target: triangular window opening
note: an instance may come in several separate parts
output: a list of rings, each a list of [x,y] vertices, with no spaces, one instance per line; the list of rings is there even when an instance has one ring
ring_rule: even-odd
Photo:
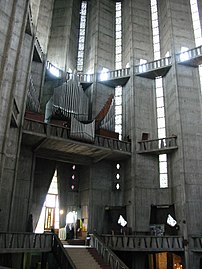
[[[42,233],[45,231],[50,231],[52,228],[57,230],[58,228],[59,230],[59,209],[58,190],[57,173],[57,169],[55,172],[51,183],[44,203],[42,209],[39,220],[37,226],[35,230],[35,233]]]

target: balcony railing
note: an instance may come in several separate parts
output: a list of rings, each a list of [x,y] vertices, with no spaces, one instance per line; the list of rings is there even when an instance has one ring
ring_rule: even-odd
[[[93,81],[94,75],[92,74],[77,74],[78,81],[81,83],[93,83]]]
[[[124,235],[102,235],[103,242],[104,242],[106,246],[107,246],[113,250],[129,251],[133,250],[134,251],[148,251],[152,252],[159,251],[183,251],[184,249],[183,241],[183,237],[173,236],[146,236],[140,235],[142,236]]]
[[[30,132],[46,136],[52,136],[65,139],[68,139],[75,140],[70,137],[70,129],[66,127],[62,126],[52,125],[54,124],[48,124],[34,120],[24,118],[24,123],[24,127],[23,125],[24,130]],[[112,150],[116,150],[124,152],[131,152],[131,143],[126,141],[122,141],[112,138],[100,136],[96,135],[95,138],[94,143],[90,143],[89,145],[93,145],[95,146],[107,148]],[[84,143],[88,143],[89,142],[84,141]]]
[[[51,233],[42,234],[28,233],[14,233],[0,232],[0,253],[7,253],[24,252],[28,252],[32,251],[39,252],[49,252],[52,250],[52,246],[53,236]]]
[[[200,235],[193,235],[189,237],[189,241],[188,244],[189,242],[189,247],[190,247],[192,251],[197,252],[201,252],[202,254],[202,235],[198,236]]]
[[[141,153],[159,154],[170,153],[178,148],[177,143],[177,136],[171,136],[169,137],[157,139],[147,140],[142,140],[138,142],[139,144],[138,154],[139,153],[143,154]]]
[[[51,63],[48,61],[46,63],[46,69],[54,76],[58,78],[62,78],[64,76],[64,72],[62,70],[55,66]],[[67,79],[68,77],[68,72],[67,74]]]
[[[143,64],[135,66],[135,74],[142,76],[145,76],[150,78],[154,78],[160,76],[164,76],[167,72],[171,66],[172,64],[172,60],[171,56],[169,57],[161,58],[161,59],[150,62]],[[146,74],[149,73],[151,74]]]
[[[176,54],[176,60],[178,63],[187,64],[195,66],[202,64],[202,46],[198,46],[200,47],[193,48],[189,50]]]
[[[91,237],[91,246],[95,248],[97,248],[96,249],[98,253],[106,263],[110,265],[110,268],[115,269],[129,269],[115,254],[115,253],[108,248],[97,235],[92,234]]]

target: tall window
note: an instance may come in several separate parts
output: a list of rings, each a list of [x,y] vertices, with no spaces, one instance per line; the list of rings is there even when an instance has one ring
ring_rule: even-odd
[[[165,123],[165,114],[164,99],[163,88],[162,77],[158,77],[155,81],[156,87],[156,100],[157,108],[156,106],[157,112],[157,122],[158,134],[158,138],[165,138],[166,134]],[[156,60],[160,58],[160,43],[159,32],[158,15],[157,4],[157,0],[151,0],[151,10],[152,22],[153,40],[154,56],[154,60]],[[167,155],[165,154],[161,154],[163,155],[159,155],[159,172],[160,184],[160,188],[167,188],[168,186],[168,182],[167,161]]]
[[[116,28],[115,26],[116,31],[115,50],[115,68],[117,69],[121,69],[122,67],[122,26],[121,7],[121,2],[116,2]],[[115,89],[115,131],[119,133],[119,139],[122,139],[122,88],[121,86],[117,86]]]
[[[41,213],[35,232],[38,233],[43,233],[45,229],[46,230],[51,230],[51,228],[59,229],[59,207],[58,194],[57,175],[57,171],[56,171],[53,178],[47,194],[46,197]]]
[[[78,48],[77,65],[77,71],[83,72],[83,65],[84,53],[85,41],[86,23],[87,5],[87,1],[82,1],[81,5],[80,18],[80,23],[79,40]]]
[[[194,31],[195,41],[196,46],[198,46],[202,45],[201,27],[200,19],[199,14],[198,5],[198,1],[196,0],[190,0],[190,3],[192,15],[193,27]],[[202,65],[200,65],[199,68],[199,74],[200,78],[201,90],[202,92]]]

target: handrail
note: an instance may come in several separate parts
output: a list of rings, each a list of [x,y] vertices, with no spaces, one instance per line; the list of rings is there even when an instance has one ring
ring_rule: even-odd
[[[174,136],[171,136],[163,138],[151,139],[138,141],[140,148],[139,146],[139,151],[141,152],[145,152],[158,150],[162,150],[172,148],[177,148],[177,136],[173,135]]]
[[[76,269],[76,266],[75,266],[67,252],[63,246],[63,245],[56,234],[53,234],[53,240],[52,251],[61,269]]]
[[[184,247],[183,241],[184,243],[183,237],[179,236],[166,236],[168,235],[160,236],[136,235],[117,235],[103,234],[102,237],[105,244],[112,249],[116,250],[129,251],[127,250],[140,251],[183,251]]]
[[[65,139],[69,139],[74,140],[76,140],[70,137],[70,129],[66,127],[52,124],[48,124],[33,119],[29,119],[25,118],[24,121],[24,130],[28,131],[35,132],[45,135],[50,135]],[[89,143],[86,141],[81,141],[79,142],[84,142],[91,145],[102,147],[109,148],[113,150],[118,150],[124,152],[131,152],[131,143],[126,141],[122,141],[112,138],[96,135],[95,138],[94,143]]]
[[[145,64],[136,65],[135,68],[135,73],[143,73],[148,72],[153,70],[158,69],[164,68],[172,65],[172,60],[171,56],[163,58],[160,59],[145,63]]]
[[[0,253],[19,252],[28,252],[32,250],[40,252],[50,252],[52,248],[52,244],[53,236],[51,233],[45,233],[41,234],[24,232],[25,233],[19,232],[0,232]]]
[[[129,269],[115,254],[111,249],[106,246],[98,235],[92,234],[91,235],[91,246],[95,248],[97,248],[96,249],[98,253],[103,259],[106,263],[110,265],[112,269]]]
[[[188,51],[181,52],[176,54],[176,61],[180,63],[183,62],[191,60],[196,58],[200,56],[202,56],[202,46],[200,46],[190,49],[186,50]]]

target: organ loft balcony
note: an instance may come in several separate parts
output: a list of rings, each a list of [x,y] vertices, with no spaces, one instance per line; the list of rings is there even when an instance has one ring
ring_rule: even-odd
[[[22,143],[26,145],[31,147],[38,157],[45,157],[51,159],[55,159],[59,161],[74,162],[81,164],[89,164],[98,162],[104,159],[114,160],[115,161],[122,160],[131,156],[131,143],[127,141],[122,141],[113,135],[116,134],[111,132],[106,132],[102,130],[100,135],[96,133],[93,140],[89,140],[84,138],[79,138],[72,136],[71,129],[64,124],[67,122],[60,120],[54,120],[48,124],[42,120],[44,116],[38,113],[26,112],[24,120],[23,128],[23,132]]]

